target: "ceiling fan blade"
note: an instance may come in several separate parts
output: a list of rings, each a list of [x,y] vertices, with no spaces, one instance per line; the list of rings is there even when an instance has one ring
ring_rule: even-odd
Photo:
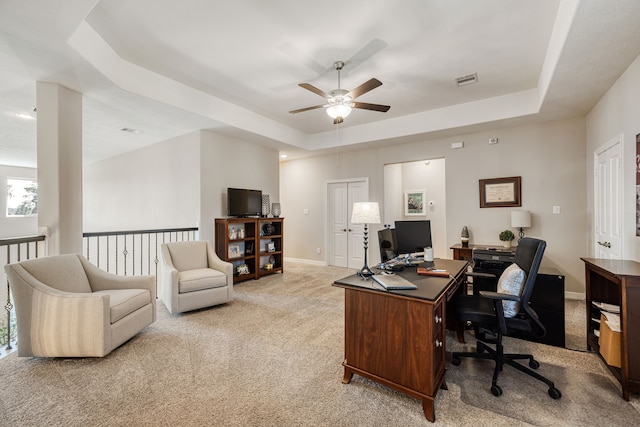
[[[354,99],[371,90],[382,85],[382,82],[375,78],[374,77],[351,91],[346,95]]]
[[[312,110],[322,108],[325,106],[323,105],[315,105],[317,106],[313,106],[299,109],[295,110],[289,111],[289,113],[294,114],[298,113]]]
[[[349,59],[343,62],[349,65],[348,70],[350,71],[354,69],[361,64],[388,46],[388,44],[381,39],[375,38],[357,52]]]
[[[390,108],[391,107],[387,105],[375,104],[358,102],[354,102],[353,108],[356,108],[370,110],[382,112],[387,112]]]
[[[300,83],[299,86],[319,95],[327,99],[329,98],[329,95],[325,93],[325,92],[310,84],[306,83]]]

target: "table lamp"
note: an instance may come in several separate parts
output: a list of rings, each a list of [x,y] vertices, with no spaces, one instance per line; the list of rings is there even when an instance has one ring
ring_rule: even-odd
[[[367,260],[368,242],[368,224],[375,224],[380,223],[380,216],[378,202],[357,202],[353,205],[351,221],[352,224],[364,224],[364,231],[363,235],[364,243],[364,265],[360,271],[356,273],[364,279],[368,278],[374,274],[368,266]]]
[[[524,235],[523,229],[531,227],[531,216],[530,211],[521,211],[511,211],[511,227],[515,228],[519,228],[519,239],[525,236]]]

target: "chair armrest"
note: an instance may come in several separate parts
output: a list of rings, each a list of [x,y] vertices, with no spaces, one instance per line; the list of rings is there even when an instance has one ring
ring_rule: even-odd
[[[93,292],[97,291],[121,289],[145,289],[151,291],[152,300],[156,299],[156,289],[154,277],[150,275],[130,276],[125,276],[113,274],[100,269],[83,257],[79,257],[81,261]]]
[[[496,278],[498,277],[494,274],[489,273],[473,272],[467,272],[463,273],[468,277],[485,278]]]
[[[495,300],[512,301],[521,301],[520,297],[516,295],[512,295],[503,293],[499,293],[490,291],[481,291],[480,290],[479,295],[483,297]]]
[[[208,250],[207,248],[208,264],[209,268],[211,268],[225,273],[227,277],[227,286],[233,287],[233,264],[222,260],[213,249],[211,245],[207,242]]]

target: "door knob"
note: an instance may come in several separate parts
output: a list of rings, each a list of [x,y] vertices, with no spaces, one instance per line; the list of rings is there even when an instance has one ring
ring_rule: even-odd
[[[345,229],[343,229],[340,231],[346,232],[347,231],[346,227]]]

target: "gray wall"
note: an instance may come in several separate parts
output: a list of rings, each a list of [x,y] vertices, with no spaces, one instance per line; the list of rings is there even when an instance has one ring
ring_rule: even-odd
[[[213,241],[213,219],[226,216],[226,187],[233,187],[258,189],[272,196],[272,200],[278,201],[278,152],[246,142],[205,131],[198,131],[86,166],[84,173],[84,201],[85,231],[104,231],[199,226],[199,239]]]
[[[325,187],[328,180],[356,177],[369,177],[370,200],[384,204],[384,164],[442,158],[446,159],[446,241],[448,246],[459,242],[460,231],[464,225],[469,227],[472,244],[500,244],[498,232],[510,227],[510,208],[479,208],[479,179],[516,176],[522,176],[522,208],[532,212],[532,227],[526,230],[526,235],[545,239],[548,245],[543,265],[558,268],[566,277],[566,291],[584,293],[583,265],[578,258],[586,254],[586,237],[589,229],[586,212],[585,157],[585,118],[577,118],[526,126],[510,127],[415,143],[395,144],[366,150],[343,152],[284,162],[280,165],[280,192],[287,225],[285,248],[287,257],[306,259],[321,262],[325,261]],[[371,257],[374,262],[379,260],[376,231],[380,226],[372,228]],[[464,140],[464,149],[450,149],[450,143]],[[561,205],[561,215],[552,214],[553,205]],[[499,144],[489,145],[487,140],[492,137],[499,138]],[[316,247],[321,247],[321,254],[316,254]],[[386,223],[398,218],[385,218]],[[308,209],[310,214],[304,215],[304,209]]]
[[[640,238],[635,236],[636,209],[636,135],[640,133],[640,58],[639,56],[600,100],[588,115],[586,121],[587,146],[586,151],[587,212],[591,223],[589,230],[588,255],[594,256],[594,246],[593,204],[594,196],[594,151],[618,135],[623,135],[623,177],[624,193],[622,202],[623,206],[623,237],[622,258],[638,261],[640,256]]]

